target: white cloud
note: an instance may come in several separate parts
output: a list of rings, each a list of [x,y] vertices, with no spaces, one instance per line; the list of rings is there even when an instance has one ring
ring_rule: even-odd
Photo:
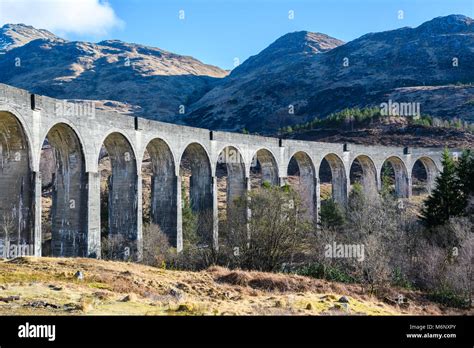
[[[109,30],[115,27],[120,27],[124,24],[122,20],[118,18],[110,4],[108,2],[99,0],[0,0],[0,26],[9,23],[22,23],[43,29],[49,30],[56,34],[61,34],[66,35],[70,33],[82,35],[86,34],[100,36],[106,35]]]

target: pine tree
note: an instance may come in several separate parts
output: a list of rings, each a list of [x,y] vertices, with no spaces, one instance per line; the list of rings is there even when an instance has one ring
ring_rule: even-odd
[[[425,206],[422,212],[423,217],[422,218],[429,227],[441,225],[447,221],[453,216],[458,216],[463,214],[465,207],[465,201],[462,192],[462,186],[459,179],[456,164],[450,155],[447,149],[444,150],[442,161],[443,169],[439,176],[436,178],[435,187],[431,194],[425,202]]]
[[[459,160],[457,168],[461,193],[465,208],[467,207],[472,196],[474,196],[474,153],[470,150],[465,150]]]

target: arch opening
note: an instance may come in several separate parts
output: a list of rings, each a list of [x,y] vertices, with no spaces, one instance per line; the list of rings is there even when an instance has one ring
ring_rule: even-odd
[[[430,194],[430,193],[434,186],[436,177],[439,172],[434,162],[431,158],[427,157],[421,157],[415,161],[413,165],[411,174],[412,182],[412,194],[415,196],[424,196]]]
[[[256,189],[262,186],[267,184],[275,186],[279,184],[279,178],[277,162],[271,152],[265,149],[260,149],[254,156],[251,164],[250,171],[251,189]]]
[[[361,156],[356,157],[352,163],[350,170],[350,179],[351,189],[357,184],[361,185],[364,193],[367,197],[376,197],[378,192],[377,185],[377,172],[375,166],[373,162],[369,157],[364,155],[359,155]]]
[[[177,179],[173,155],[169,147],[166,142],[160,139],[153,139],[146,147],[141,169],[142,173],[143,217],[143,222],[145,226],[150,225],[157,225],[162,232],[167,236],[171,245],[177,247]],[[152,236],[146,236],[146,233],[154,233],[154,229],[143,228],[144,241],[153,240]]]
[[[382,166],[381,173],[381,177],[382,191],[391,194],[396,197],[401,198],[409,198],[411,194],[410,187],[409,179],[406,167],[402,160],[397,157],[391,157],[386,159]]]
[[[137,171],[136,158],[132,147],[126,138],[121,133],[112,133],[104,140],[99,157],[99,168],[101,175],[101,240],[102,254],[105,258],[126,260],[138,258],[138,204]]]
[[[23,244],[32,245],[34,242],[34,209],[33,211],[34,176],[30,164],[30,150],[26,135],[22,126],[18,119],[10,113],[6,112],[0,112],[0,191],[2,194],[0,201],[0,244],[4,247],[14,244],[15,245]]]
[[[186,147],[181,158],[180,166],[182,209],[183,237],[183,243],[185,247],[190,244],[205,247],[210,247],[214,242],[213,181],[210,162],[209,158],[204,148],[199,143],[192,143]]]
[[[226,234],[234,232],[235,224],[245,224],[247,215],[245,207],[239,199],[245,196],[247,191],[247,181],[244,160],[239,151],[234,146],[228,146],[221,151],[218,158],[216,168],[216,172],[218,199],[219,239],[226,240],[229,236]]]
[[[288,182],[300,196],[305,217],[309,221],[317,222],[317,216],[316,212],[317,206],[316,177],[314,167],[310,157],[305,152],[298,152],[293,155],[289,162],[287,176],[288,174]]]
[[[328,154],[323,159],[320,164],[318,176],[320,181],[320,192],[321,204],[326,204],[331,200],[343,208],[347,202],[347,184],[346,173],[343,162],[336,154]]]
[[[40,162],[40,169],[42,185],[42,255],[58,257],[87,257],[87,224],[83,222],[87,220],[87,178],[85,172],[85,161],[81,143],[76,133],[66,124],[60,123],[52,127],[48,133],[42,147]]]

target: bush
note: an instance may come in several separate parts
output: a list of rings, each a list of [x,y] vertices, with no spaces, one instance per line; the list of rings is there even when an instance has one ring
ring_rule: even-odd
[[[159,226],[155,224],[148,224],[143,227],[143,256],[142,263],[152,266],[165,268],[169,265],[174,263],[174,259],[176,256],[176,250],[170,245],[168,236],[162,232]]]
[[[451,307],[466,309],[470,308],[470,302],[464,297],[457,294],[449,288],[443,288],[445,289],[440,289],[430,293],[428,296],[429,299],[435,302]]]
[[[329,199],[321,203],[321,209],[320,213],[321,223],[323,227],[328,228],[337,228],[343,225],[345,221],[344,213],[340,206],[333,200]]]
[[[273,271],[281,269],[283,264],[292,262],[296,255],[306,248],[306,238],[309,233],[311,224],[305,220],[301,201],[298,194],[288,186],[284,187],[278,187],[267,185],[260,189],[250,192],[247,197],[243,197],[235,202],[235,211],[240,213],[228,215],[225,235],[227,248],[224,249],[231,266],[236,267],[266,271]],[[251,214],[247,220],[247,206]]]
[[[354,283],[356,280],[341,267],[335,266],[329,266],[322,263],[315,263],[306,265],[296,270],[297,275],[307,276],[319,279],[323,279],[331,281],[335,281],[345,283]]]

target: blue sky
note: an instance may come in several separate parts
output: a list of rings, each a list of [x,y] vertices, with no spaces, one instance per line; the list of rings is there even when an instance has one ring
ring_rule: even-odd
[[[24,22],[33,21],[32,25],[40,25],[72,40],[99,41],[105,39],[118,39],[157,47],[180,54],[191,55],[209,64],[213,64],[231,70],[236,56],[242,62],[251,55],[255,55],[285,33],[301,30],[321,32],[346,41],[351,40],[369,32],[381,31],[408,26],[416,26],[435,17],[456,13],[474,17],[474,0],[259,0],[109,0],[108,4],[101,0],[86,0],[91,6],[84,15],[69,18],[62,23],[54,22],[65,16],[59,13],[49,19],[38,19],[46,16],[27,17],[26,10],[22,18],[21,10],[9,9],[29,0],[0,0],[0,10],[2,10],[2,2],[11,2],[8,8],[4,6],[4,18],[0,15],[0,21],[19,20],[24,18]],[[84,7],[85,1],[66,0],[76,4],[77,8],[68,12],[79,13]],[[35,0],[35,4],[43,2],[42,9],[55,6],[55,0]],[[94,3],[99,6],[107,5],[107,12],[101,14],[94,7]],[[180,10],[184,11],[185,19],[181,20],[178,15]],[[294,19],[290,20],[288,16],[290,10],[294,11]],[[77,20],[75,29],[67,28]],[[399,10],[403,11],[403,19],[398,18]],[[29,13],[38,13],[32,10],[31,6],[27,6]],[[94,22],[101,27],[94,31]],[[15,16],[10,16],[8,11],[15,12]]]

